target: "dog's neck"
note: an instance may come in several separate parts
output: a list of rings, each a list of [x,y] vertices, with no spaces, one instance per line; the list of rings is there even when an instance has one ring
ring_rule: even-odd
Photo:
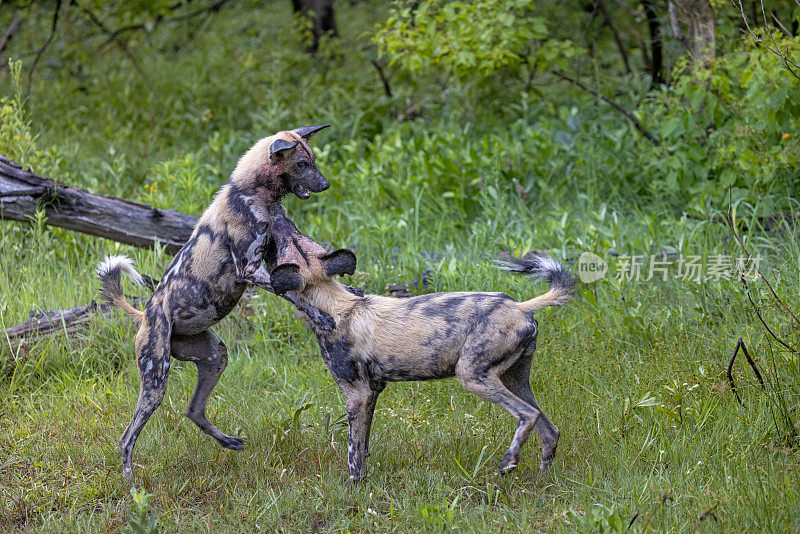
[[[236,180],[231,180],[220,189],[212,203],[203,215],[200,220],[216,228],[226,228],[235,233],[247,232],[254,228],[262,228],[270,223],[273,217],[279,214],[285,214],[281,201],[284,194],[279,190],[271,190],[270,188]]]
[[[333,279],[327,280],[316,281],[311,285],[307,285],[299,296],[309,305],[330,315],[338,325],[342,319],[348,315],[357,304],[364,299],[348,291],[344,285]]]

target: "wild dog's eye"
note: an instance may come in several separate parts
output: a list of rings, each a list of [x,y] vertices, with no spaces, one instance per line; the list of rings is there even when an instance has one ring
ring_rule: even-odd
[[[308,166],[308,162],[303,160],[300,160],[297,165],[299,168],[303,168]]]

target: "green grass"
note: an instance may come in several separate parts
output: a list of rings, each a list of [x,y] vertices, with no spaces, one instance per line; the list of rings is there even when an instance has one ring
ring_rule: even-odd
[[[309,61],[282,17],[256,19],[257,8],[245,2],[227,12],[224,37],[215,25],[196,35],[191,48],[173,52],[183,33],[162,29],[135,44],[147,72],[162,72],[147,89],[123,57],[101,58],[95,47],[72,44],[69,24],[57,58],[34,83],[24,116],[18,104],[4,103],[0,149],[46,173],[92,189],[199,214],[251,141],[278,128],[325,121],[336,125],[317,139],[318,162],[332,189],[307,202],[288,199],[286,208],[301,230],[319,240],[356,248],[360,267],[348,283],[382,294],[387,283],[413,280],[429,269],[435,291],[490,290],[530,299],[544,287],[496,271],[488,260],[501,251],[548,249],[561,258],[593,250],[613,267],[606,279],[580,288],[578,301],[566,308],[542,311],[531,382],[540,404],[563,433],[552,473],[540,476],[538,440],[531,438],[517,472],[501,478],[496,470],[515,428],[510,415],[464,391],[456,380],[389,385],[377,405],[367,480],[357,487],[347,485],[347,430],[344,401],[320,358],[313,338],[282,299],[260,293],[239,305],[215,330],[229,347],[230,362],[209,403],[209,418],[224,431],[247,438],[244,452],[225,451],[183,416],[197,375],[192,364],[175,363],[165,401],[142,432],[134,456],[137,488],[151,495],[146,507],[165,532],[388,531],[530,532],[623,531],[635,516],[630,531],[796,531],[800,513],[796,407],[800,399],[800,363],[769,340],[736,280],[683,281],[673,264],[668,281],[615,281],[619,259],[609,253],[652,255],[669,245],[706,263],[716,254],[741,255],[726,225],[683,216],[704,205],[707,217],[724,213],[726,204],[701,198],[695,206],[629,189],[624,158],[590,124],[611,128],[613,121],[590,106],[575,112],[574,95],[555,95],[542,103],[514,94],[471,108],[468,91],[455,88],[418,120],[401,122],[392,118],[414,101],[410,93],[386,100],[370,63],[365,34],[382,15],[340,3],[343,40],[331,59]],[[0,530],[117,531],[128,526],[138,507],[122,476],[116,443],[131,415],[138,390],[131,321],[119,313],[95,321],[84,333],[0,347]],[[104,255],[118,250],[133,256],[142,272],[159,277],[171,258],[162,251],[139,250],[41,225],[4,222],[0,236],[0,328],[24,321],[32,309],[61,309],[97,299],[94,268]],[[745,237],[749,247],[767,257],[762,269],[789,306],[799,310],[800,234],[793,225],[771,233],[758,231],[754,215],[796,207],[792,198],[767,196],[752,205],[737,200],[736,213],[755,229]],[[738,337],[744,338],[769,386],[762,392],[741,359],[733,370],[746,407],[736,404],[724,371]],[[750,284],[765,319],[783,338],[796,343],[796,329],[770,301],[762,284]],[[576,112],[588,125],[565,142],[552,141]],[[22,51],[35,45],[22,34],[12,44]],[[13,83],[2,78],[5,95],[14,96]],[[88,74],[73,75],[78,62]]]

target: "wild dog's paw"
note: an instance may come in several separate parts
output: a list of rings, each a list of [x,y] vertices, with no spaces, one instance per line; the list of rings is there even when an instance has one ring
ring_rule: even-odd
[[[504,457],[501,463],[499,468],[499,472],[501,475],[505,475],[517,468],[518,458],[513,455],[509,452],[507,452]]]
[[[364,297],[364,293],[361,289],[345,285],[346,290],[351,293],[359,297]]]
[[[306,311],[317,329],[324,331],[330,331],[335,330],[336,324],[333,318],[327,313],[323,311],[312,308]]]
[[[555,457],[556,451],[556,445],[552,445],[548,447],[543,446],[543,454],[541,463],[540,468],[540,472],[544,473],[550,470]]]
[[[242,450],[244,447],[244,441],[243,439],[231,436],[224,436],[223,438],[219,438],[218,441],[220,445],[228,449],[235,450]]]

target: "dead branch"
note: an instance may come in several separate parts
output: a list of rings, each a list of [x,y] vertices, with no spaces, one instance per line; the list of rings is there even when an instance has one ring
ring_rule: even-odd
[[[742,338],[739,338],[731,358],[729,361],[727,368],[727,377],[728,377],[731,389],[738,403],[743,407],[745,406],[737,392],[735,382],[732,375],[732,369],[736,358],[740,350],[743,352],[749,365],[753,370],[760,384],[762,390],[765,389],[764,381],[755,363],[751,357]]]
[[[11,341],[20,338],[45,338],[50,337],[60,332],[69,333],[85,328],[95,316],[109,314],[114,307],[109,303],[98,303],[93,301],[86,305],[62,310],[43,311],[39,310],[31,310],[27,321],[10,327],[5,330],[3,338],[7,346],[13,353],[14,349],[11,345]],[[141,297],[126,297],[133,306],[142,309],[149,299]]]
[[[794,38],[794,36],[781,22],[777,17],[774,11],[771,14],[771,16],[776,25],[778,25],[790,38]]]
[[[768,280],[761,272],[757,264],[754,263],[755,271],[768,288],[776,304],[785,311],[788,315],[792,317],[796,324],[794,328],[800,328],[800,319],[794,314],[777,294]],[[752,260],[752,256],[747,249],[737,232],[734,223],[732,213],[732,189],[729,188],[728,222],[732,232],[748,260]]]
[[[773,339],[774,339],[792,353],[796,353],[799,351],[791,346],[776,335],[773,330],[769,327],[761,314],[759,305],[757,305],[752,297],[749,287],[746,282],[744,276],[740,276],[740,280],[744,288],[747,297],[757,316],[764,327]]]
[[[189,238],[198,219],[193,216],[170,209],[166,210],[156,209],[149,205],[117,197],[96,195],[85,190],[67,185],[22,169],[20,165],[0,154],[0,219],[31,222],[39,209],[44,208],[47,224],[105,238],[139,247],[150,248],[156,243],[164,247],[167,253],[175,254]]]
[[[630,74],[632,71],[629,62],[627,53],[617,28],[613,21],[613,19],[602,0],[595,0],[595,8],[603,15],[605,22],[612,34],[627,73]]]
[[[389,80],[384,71],[385,61],[383,57],[372,59],[371,63],[375,66],[380,78],[383,85],[384,91],[387,97],[392,98],[393,94],[390,85]]]
[[[737,6],[747,30],[754,39],[765,47],[774,54],[780,57],[786,69],[796,78],[800,81],[800,66],[789,58],[785,51],[781,50],[780,45],[776,42],[767,19],[766,11],[762,0],[760,2],[765,28],[768,33],[773,46],[769,45],[759,36],[753,31],[745,14],[743,5],[741,0],[736,1],[732,0],[735,6]],[[798,5],[800,5],[800,1],[795,0]]]
[[[37,52],[28,74],[28,80],[26,92],[26,95],[29,94],[31,86],[33,73],[41,57],[51,43],[57,30],[57,26],[61,9],[62,2],[61,0],[57,0],[52,20],[50,33],[45,43]]]
[[[207,6],[189,13],[172,17],[168,17],[162,14],[157,15],[154,20],[152,26],[153,29],[157,28],[160,24],[164,23],[177,22],[193,18],[206,13],[214,13],[219,12],[224,5],[231,0],[218,0]],[[123,34],[147,29],[147,25],[143,23],[137,23],[121,27],[106,33],[108,38],[106,43],[118,40]],[[168,11],[173,11],[189,2],[178,2],[168,7]]]
[[[100,31],[109,36],[107,42],[113,42],[131,61],[135,69],[143,79],[149,83],[149,78],[143,69],[138,59],[129,49],[126,43],[121,40],[115,33],[108,29],[102,21],[89,9],[82,6],[82,10],[89,19]]]
[[[20,14],[16,13],[7,31],[0,40],[0,52],[2,52],[11,40],[18,29],[20,25],[21,21]]]
[[[615,108],[626,118],[631,121],[638,131],[650,141],[657,146],[660,144],[659,140],[656,138],[647,130],[643,126],[630,112],[615,102],[593,90],[579,81],[569,77],[554,69],[551,72],[558,77],[581,88]]]

